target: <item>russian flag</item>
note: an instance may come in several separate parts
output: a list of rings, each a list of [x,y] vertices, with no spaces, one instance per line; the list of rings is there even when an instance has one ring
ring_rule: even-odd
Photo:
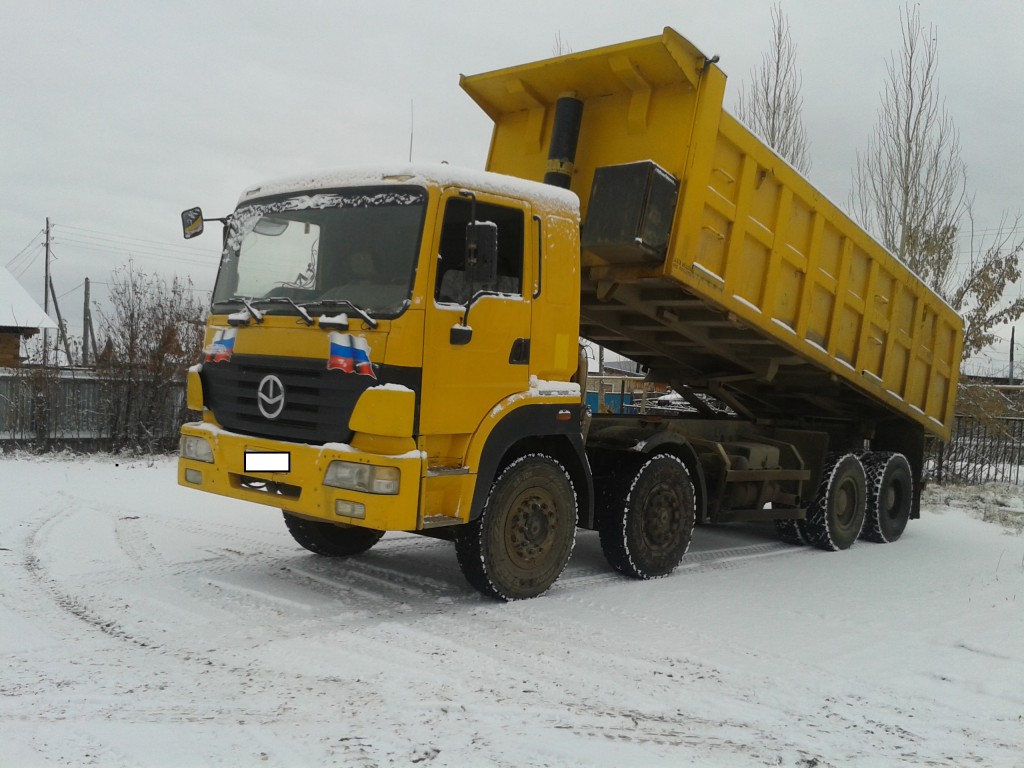
[[[331,332],[329,340],[330,349],[327,368],[341,370],[347,373],[355,373],[376,378],[370,357],[370,346],[364,337],[354,337],[350,334],[344,334],[337,332]]]
[[[233,352],[233,348],[237,331],[233,328],[224,332],[222,337],[219,342],[219,349],[217,348],[213,357],[213,362],[221,362],[230,360]],[[215,347],[218,346],[215,341]]]
[[[211,362],[213,356],[219,348],[219,343],[223,335],[223,330],[216,330],[210,344],[204,349],[204,362]]]
[[[221,329],[216,331],[210,345],[204,349],[204,362],[221,362],[230,360],[233,350],[236,333],[236,329],[231,329],[225,330]]]
[[[354,360],[352,352],[351,335],[334,332],[330,332],[330,348],[327,366],[328,370],[335,369],[341,370],[346,373],[350,373],[354,372]]]

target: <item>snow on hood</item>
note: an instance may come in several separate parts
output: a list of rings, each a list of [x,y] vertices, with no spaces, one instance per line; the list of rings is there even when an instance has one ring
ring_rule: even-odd
[[[495,173],[446,165],[407,164],[367,166],[324,170],[270,181],[246,190],[239,199],[239,204],[266,196],[319,189],[387,184],[418,185],[435,184],[441,186],[467,187],[484,192],[516,198],[528,199],[545,207],[579,212],[579,198],[574,192],[550,185]]]
[[[44,311],[32,298],[11,273],[4,268],[0,268],[0,327],[33,328],[44,329],[57,327],[55,322],[48,317]]]

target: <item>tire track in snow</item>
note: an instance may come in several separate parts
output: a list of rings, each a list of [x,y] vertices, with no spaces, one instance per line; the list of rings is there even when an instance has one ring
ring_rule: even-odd
[[[22,560],[22,565],[31,582],[48,594],[64,612],[78,619],[93,628],[115,639],[143,648],[154,647],[152,643],[136,638],[115,621],[103,618],[82,599],[64,590],[56,579],[51,576],[43,564],[39,551],[47,536],[47,532],[60,524],[65,518],[58,516],[44,518],[31,528],[26,540],[26,550]]]
[[[158,567],[166,564],[162,554],[153,544],[145,530],[138,515],[114,516],[113,522],[115,538],[119,547],[135,565],[136,569],[140,571],[148,571],[155,563]]]
[[[235,589],[252,601],[319,614],[307,604],[301,605],[275,594],[274,578],[302,584],[312,581],[330,597],[340,597],[353,609],[368,612],[407,613],[434,615],[449,612],[459,605],[485,604],[475,591],[464,585],[456,567],[446,571],[433,564],[403,558],[404,553],[449,548],[446,542],[409,536],[382,541],[372,553],[343,560],[310,558],[297,568],[292,562],[281,566],[277,558],[263,556],[258,564],[253,554],[224,548],[216,550],[213,557],[198,562],[170,563],[160,557],[144,529],[132,525],[138,521],[117,515],[123,508],[104,509],[113,519],[117,543],[139,572],[154,579],[171,574],[179,582],[193,577],[219,588],[233,589],[218,578],[250,568],[268,584]],[[163,647],[124,628],[118,620],[105,618],[107,611],[96,603],[95,596],[72,591],[47,573],[38,554],[47,534],[63,517],[42,521],[30,532],[24,565],[31,578],[44,588],[64,611],[110,636],[144,648]],[[775,542],[695,554],[682,563],[680,570],[690,572],[747,563],[758,557],[799,550]],[[586,568],[579,572],[569,569],[550,594],[553,598],[574,601],[603,611],[597,602],[585,600],[586,587],[623,581],[615,571]],[[244,535],[248,528],[224,524],[205,524],[160,518],[148,521],[204,536],[214,532],[230,532],[233,544],[263,548],[268,545],[266,538]],[[223,603],[189,589],[187,584],[171,583],[169,588],[193,593],[191,598],[212,602],[215,609],[224,609]],[[101,578],[89,577],[92,585],[124,581],[124,569],[114,569]],[[618,611],[625,619],[650,621],[651,617],[643,617]],[[674,631],[683,629],[655,618],[656,622]]]
[[[673,578],[683,574],[701,573],[712,570],[729,569],[750,566],[762,559],[786,555],[809,554],[816,553],[815,549],[796,547],[780,542],[769,542],[687,554],[677,568],[670,574],[663,578]],[[577,570],[571,568],[571,564],[554,585],[574,588],[595,585],[617,583],[627,583],[631,580],[609,568],[583,567]]]

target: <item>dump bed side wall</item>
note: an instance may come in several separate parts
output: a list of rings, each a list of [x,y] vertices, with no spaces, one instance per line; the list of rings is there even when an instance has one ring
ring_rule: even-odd
[[[946,437],[952,420],[962,341],[962,320],[946,303],[736,120],[723,111],[711,151],[688,178],[669,255],[671,274],[681,283],[834,374],[844,378],[896,410],[922,423],[928,430]]]
[[[585,103],[571,188],[578,193],[585,220],[595,168],[651,159],[682,183],[667,252],[653,261],[610,263],[590,252],[582,255],[583,328],[605,334],[600,342],[643,363],[665,379],[702,386],[727,385],[783,413],[806,401],[817,413],[849,415],[863,406],[910,418],[941,437],[949,437],[962,342],[962,324],[955,312],[777,155],[722,109],[726,76],[672,29],[662,36],[466,78],[462,85],[495,122],[487,169],[534,180],[543,180],[556,100],[569,92]]]

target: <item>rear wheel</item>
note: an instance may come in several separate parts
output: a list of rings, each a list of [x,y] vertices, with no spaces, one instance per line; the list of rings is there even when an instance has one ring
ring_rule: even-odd
[[[864,468],[855,454],[844,454],[832,458],[825,466],[818,492],[807,513],[807,517],[801,528],[809,543],[822,549],[834,551],[847,549],[856,541],[864,525],[866,510],[866,485]]]
[[[626,474],[616,487],[610,489],[599,522],[600,543],[607,560],[618,571],[633,578],[648,579],[667,575],[677,567],[689,547],[695,520],[694,492],[689,473],[684,463],[677,456],[662,454],[646,460],[633,471]]]
[[[786,543],[797,546],[801,546],[808,543],[801,529],[800,521],[793,519],[775,519],[774,523],[777,534],[780,540]]]
[[[867,501],[866,521],[860,538],[879,543],[895,542],[903,533],[909,520],[913,501],[913,476],[908,460],[900,453],[870,452],[861,457],[865,469]]]
[[[384,532],[355,526],[337,525],[325,522],[317,522],[298,517],[284,510],[284,518],[287,529],[298,544],[315,554],[332,557],[347,556],[363,553],[373,547],[381,538]]]
[[[577,508],[575,491],[566,470],[552,457],[542,454],[529,454],[514,461],[503,469],[493,484],[483,511],[477,519],[461,528],[456,539],[456,551],[461,569],[469,582],[484,595],[506,600],[533,598],[546,591],[562,573],[571,553],[575,538]]]

